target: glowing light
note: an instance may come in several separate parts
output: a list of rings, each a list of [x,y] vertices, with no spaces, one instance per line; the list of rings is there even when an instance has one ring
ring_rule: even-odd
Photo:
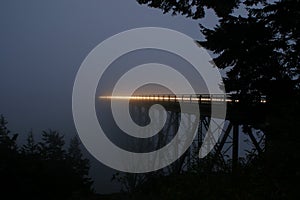
[[[235,99],[225,98],[225,96],[209,95],[177,95],[179,96],[171,95],[141,95],[133,96],[135,95],[131,96],[99,96],[99,99],[108,99],[125,100],[129,100],[150,101],[162,101],[183,102],[192,102],[197,103],[195,102],[212,103],[221,103],[226,102],[230,103],[234,102],[239,103],[240,101],[239,99]],[[260,99],[260,103],[266,103],[268,102],[264,99]]]

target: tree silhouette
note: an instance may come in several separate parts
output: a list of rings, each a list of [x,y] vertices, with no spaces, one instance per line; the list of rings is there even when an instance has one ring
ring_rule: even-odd
[[[26,155],[35,155],[39,153],[40,149],[39,145],[35,142],[34,136],[32,131],[30,131],[26,140],[26,144],[23,145],[21,149],[21,153],[22,153]]]
[[[7,123],[8,123],[5,119],[3,115],[1,115],[0,118],[0,146],[1,152],[12,151],[16,151],[17,149],[16,140],[18,136],[18,134],[15,134],[11,137],[9,136],[10,132],[7,127]]]
[[[10,197],[14,196],[14,189],[19,186],[14,183],[17,182],[18,178],[17,174],[15,174],[16,168],[18,167],[17,158],[18,155],[16,141],[18,135],[14,134],[11,138],[10,133],[10,132],[7,127],[7,123],[8,123],[2,115],[0,117],[0,188],[1,194],[2,192],[5,197],[6,194],[12,196]]]
[[[226,2],[215,0],[181,0],[177,1],[163,0],[136,0],[141,4],[147,4],[148,6],[162,9],[164,13],[181,14],[191,18],[197,19],[205,17],[205,8],[210,8],[214,10],[219,19],[219,24],[211,30],[200,24],[201,31],[204,35],[206,40],[198,43],[218,56],[213,60],[218,68],[227,69],[227,76],[225,79],[225,84],[227,92],[236,92],[242,97],[248,94],[252,94],[246,98],[248,98],[254,95],[265,94],[272,98],[278,98],[278,93],[282,93],[288,95],[294,94],[295,90],[299,90],[299,67],[300,56],[299,51],[300,47],[299,43],[300,33],[297,27],[300,27],[300,0],[294,0],[269,1],[263,0],[231,0]],[[247,14],[240,16],[235,10],[244,10]]]
[[[88,176],[89,168],[89,161],[83,157],[80,147],[80,141],[76,138],[72,139],[67,152],[65,149],[65,143],[63,135],[56,131],[51,130],[42,132],[42,142],[35,143],[33,132],[29,133],[26,143],[19,149],[16,143],[17,135],[10,136],[10,132],[7,128],[7,123],[2,115],[0,121],[0,192],[1,198],[12,199],[28,198],[29,199],[77,199],[86,198],[94,192],[91,190],[92,182]]]
[[[89,173],[90,164],[88,159],[84,158],[80,148],[81,143],[77,137],[75,137],[71,139],[70,144],[68,150],[67,159],[72,168],[75,175],[76,175],[79,188],[84,192],[88,192],[91,187],[92,183],[91,178],[88,177]]]
[[[246,103],[243,107],[249,109],[252,99],[263,94],[267,95],[268,101],[267,117],[263,125],[252,124],[265,132],[266,138],[266,150],[260,157],[256,157],[250,164],[251,168],[245,167],[241,170],[246,174],[240,174],[240,179],[236,187],[241,191],[241,185],[246,184],[251,188],[262,188],[252,192],[257,196],[246,193],[246,198],[279,199],[299,199],[298,186],[292,183],[299,181],[300,167],[298,163],[300,153],[299,149],[300,139],[298,128],[300,107],[299,103],[300,91],[300,30],[300,0],[281,0],[277,1],[255,0],[233,0],[229,1],[207,0],[181,0],[177,1],[167,0],[137,0],[138,3],[161,9],[166,13],[179,14],[195,19],[203,18],[205,14],[205,8],[211,8],[217,15],[219,22],[214,28],[208,28],[200,24],[200,30],[206,39],[197,43],[215,54],[214,62],[218,68],[225,69],[226,73],[225,82],[226,92],[236,92],[240,99]],[[239,193],[228,193],[239,198]],[[243,9],[243,16],[238,13]]]
[[[266,3],[263,7],[257,8],[253,8],[251,3],[248,3],[249,7],[247,7],[248,15],[245,17],[230,15],[220,20],[220,24],[212,30],[204,27],[200,25],[202,34],[203,33],[207,41],[198,42],[203,46],[218,55],[214,60],[218,68],[228,69],[227,76],[225,79],[225,83],[227,91],[235,91],[242,95],[258,93],[267,95],[271,98],[294,94],[299,88],[299,52],[299,41],[300,35],[296,27],[299,27],[300,5],[300,1],[280,1],[275,3]]]
[[[241,3],[241,1],[237,0],[227,0],[226,3],[216,0],[137,0],[138,3],[148,5],[149,7],[158,8],[162,9],[164,13],[168,13],[171,12],[173,16],[174,15],[180,14],[185,16],[188,17],[195,19],[203,18],[205,15],[205,8],[213,9],[219,17],[225,17],[232,12],[234,8],[238,8]]]
[[[42,136],[42,142],[40,142],[41,149],[41,153],[44,158],[44,159],[49,160],[47,159],[58,160],[63,160],[65,156],[65,151],[63,148],[63,147],[65,143],[63,138],[65,137],[61,135],[56,131],[50,130],[47,132],[48,131],[43,131]]]

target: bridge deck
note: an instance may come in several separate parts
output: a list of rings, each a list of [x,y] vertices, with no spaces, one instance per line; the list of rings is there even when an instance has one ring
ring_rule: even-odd
[[[211,107],[213,104],[216,109],[225,107],[224,106],[225,103],[227,107],[226,119],[239,123],[250,122],[255,122],[264,120],[267,106],[266,105],[267,101],[265,96],[256,97],[253,101],[253,106],[245,105],[241,104],[239,100],[236,95],[230,94],[189,94],[181,94],[177,95],[171,94],[141,94],[143,95],[123,96],[102,96],[99,98],[105,99],[130,100],[131,104],[139,106],[149,107],[154,104],[159,104],[165,107],[166,110],[176,112],[181,112],[180,108],[180,104],[184,104],[186,108],[186,113],[192,114],[197,112],[192,105],[196,103],[199,104],[200,114],[202,116],[209,116],[215,118],[221,117],[218,112],[214,113],[214,116],[211,116]]]
[[[240,101],[237,97],[236,95],[232,94],[176,94],[178,95],[170,94],[141,94],[143,95],[122,96],[100,96],[100,98],[115,99],[121,99],[138,100],[149,101],[176,102],[197,103],[203,104],[220,103],[237,103]],[[266,103],[266,97],[264,96],[259,96],[261,97],[256,97],[254,101],[257,103]]]

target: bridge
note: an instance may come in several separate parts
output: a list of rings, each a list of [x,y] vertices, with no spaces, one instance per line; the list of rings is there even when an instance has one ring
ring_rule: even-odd
[[[238,103],[241,101],[237,98],[237,94],[175,94],[138,94],[140,95],[124,96],[101,96],[98,98],[115,99],[120,99],[138,100],[149,101],[170,102],[177,102],[196,103],[202,104],[219,103]],[[254,100],[254,102],[259,103],[267,103],[266,96],[262,95],[260,96]]]
[[[177,112],[181,112],[180,107],[180,103],[184,105],[187,109],[186,110],[187,113],[193,114],[198,111],[194,110],[192,104],[198,104],[199,106],[201,116],[209,116],[213,118],[218,118],[224,116],[218,116],[218,113],[214,113],[214,116],[211,116],[211,107],[213,104],[216,109],[224,107],[225,103],[227,107],[227,112],[226,119],[233,121],[236,123],[247,123],[251,124],[264,121],[267,110],[267,98],[265,95],[257,96],[247,102],[246,106],[243,101],[239,99],[236,94],[170,94],[138,94],[140,95],[124,96],[101,96],[98,98],[104,99],[129,100],[132,104],[142,106],[150,106],[154,104],[159,104],[165,107],[165,109],[170,111]]]
[[[203,143],[205,135],[209,129],[209,123],[220,116],[211,114],[211,106],[218,108],[218,106],[222,107],[226,104],[227,108],[226,117],[226,121],[223,127],[219,127],[222,133],[214,149],[214,155],[215,159],[221,159],[224,163],[226,162],[225,158],[230,154],[230,158],[232,161],[232,172],[235,174],[238,170],[238,165],[240,156],[241,136],[251,141],[253,147],[252,151],[258,154],[262,153],[264,150],[265,135],[261,132],[260,136],[254,133],[258,131],[253,124],[261,123],[261,124],[265,123],[268,102],[266,96],[258,96],[250,100],[248,100],[246,104],[234,94],[189,94],[135,94],[131,96],[101,96],[100,99],[129,100],[130,106],[135,108],[140,115],[147,116],[148,109],[154,104],[160,104],[171,114],[168,123],[178,127],[179,120],[182,115],[192,116],[198,111],[193,110],[194,106],[182,113],[179,105],[184,103],[185,107],[189,107],[189,105],[198,104],[200,112],[200,118],[198,126],[198,132],[194,142],[194,148],[199,149]],[[175,162],[176,170],[184,168],[185,163],[187,167],[191,165],[192,153],[192,147],[181,159]],[[215,138],[210,138],[210,140],[215,140]],[[214,168],[213,164],[210,168]]]

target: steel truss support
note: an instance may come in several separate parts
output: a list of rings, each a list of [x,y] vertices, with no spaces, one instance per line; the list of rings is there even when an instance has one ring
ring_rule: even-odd
[[[232,166],[231,170],[233,174],[238,174],[239,158],[240,135],[246,133],[259,155],[264,151],[260,144],[262,140],[258,143],[258,138],[254,135],[251,126],[247,125],[241,125],[233,121],[227,120],[223,127],[218,127],[218,132],[222,133],[213,150],[211,155],[213,155],[213,161],[217,161],[215,160],[219,157],[224,165],[228,160],[228,151],[231,150],[231,154],[229,159],[232,161]],[[193,143],[184,155],[170,166],[167,170],[171,173],[179,173],[183,170],[186,169],[195,164],[199,165],[202,163],[198,158],[198,153],[201,146],[206,133],[209,131],[217,131],[217,130],[209,130],[209,122],[214,123],[214,119],[209,116],[201,115],[199,121],[197,134]],[[168,109],[168,115],[166,125],[162,130],[163,134],[159,136],[155,146],[158,147],[162,147],[162,145],[166,145],[170,138],[173,138],[176,133],[180,122],[180,118],[184,116],[191,121],[193,114],[176,112]],[[135,112],[137,112],[138,116],[142,121],[146,120],[147,112],[147,108],[142,106],[143,105],[138,105],[138,109],[135,108]],[[216,138],[210,137],[206,143],[208,149],[214,142],[215,142]],[[193,126],[193,122],[188,122],[186,126]],[[211,170],[213,170],[215,162],[212,162]]]

